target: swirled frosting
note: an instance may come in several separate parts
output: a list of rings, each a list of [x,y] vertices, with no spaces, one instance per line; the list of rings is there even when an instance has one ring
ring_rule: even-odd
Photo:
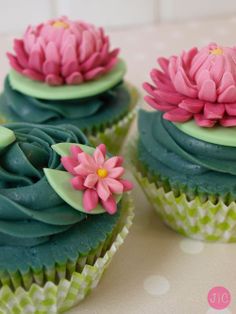
[[[51,149],[51,145],[61,142],[86,143],[86,139],[81,131],[73,126],[65,125],[60,127],[16,123],[5,125],[8,128],[14,131],[17,140],[0,152],[0,246],[9,245],[17,245],[30,246],[45,242],[53,235],[64,232],[80,221],[87,217],[86,215],[73,209],[62,200],[54,191],[48,183],[43,172],[44,167],[59,169],[61,168],[60,157]]]
[[[209,194],[220,195],[225,196],[229,194],[236,198],[236,148],[227,146],[212,144],[192,137],[182,132],[172,123],[163,119],[161,112],[149,112],[141,111],[139,117],[139,132],[140,134],[138,146],[138,158],[155,174],[163,180],[168,179],[172,185],[182,190],[186,187],[195,193],[201,192]]]
[[[98,128],[105,124],[110,124],[126,114],[129,109],[130,99],[130,95],[124,84],[120,84],[101,94],[93,97],[82,99],[64,100],[52,101],[34,98],[21,93],[13,89],[10,84],[8,78],[6,78],[5,83],[4,90],[0,98],[0,111],[7,120],[17,122],[27,122],[31,123],[56,125],[63,124],[71,124],[76,126],[85,131],[90,131],[94,126]]]

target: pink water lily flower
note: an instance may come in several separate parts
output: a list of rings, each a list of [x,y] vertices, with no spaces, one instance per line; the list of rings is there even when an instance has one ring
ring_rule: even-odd
[[[193,119],[200,127],[212,127],[217,123],[225,127],[236,126],[236,48],[224,47],[212,43],[201,49],[193,48],[186,52],[185,51],[179,56],[172,56],[168,59],[159,57],[158,62],[161,69],[152,69],[151,76],[154,84],[144,83],[144,89],[150,94],[144,98],[151,106],[158,110],[165,112],[163,117],[168,120],[181,123]]]
[[[106,146],[101,143],[95,150],[92,156],[82,151],[80,147],[73,145],[71,147],[71,156],[66,156],[61,158],[61,161],[65,169],[73,175],[71,182],[74,189],[83,191],[83,205],[86,211],[90,212],[100,203],[108,213],[113,214],[117,211],[117,205],[114,196],[116,194],[122,194],[123,192],[131,190],[134,187],[130,181],[122,179],[122,175],[124,174],[124,168],[122,167],[123,159],[121,156],[115,156],[110,158],[106,158]]]
[[[117,56],[119,52],[119,49],[110,50],[110,44],[109,37],[104,34],[104,30],[93,25],[80,21],[73,21],[64,16],[58,19],[53,19],[35,26],[29,26],[26,30],[23,39],[14,39],[14,47],[15,55],[9,52],[7,55],[11,65],[15,70],[25,76],[29,77],[30,79],[45,82],[50,85],[64,85],[62,84],[75,85],[80,84],[86,81],[92,80],[109,71],[114,67],[118,60]]]

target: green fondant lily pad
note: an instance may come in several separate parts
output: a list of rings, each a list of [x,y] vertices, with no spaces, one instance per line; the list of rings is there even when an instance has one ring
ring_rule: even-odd
[[[102,93],[111,88],[121,81],[124,76],[126,71],[126,67],[125,62],[120,59],[116,66],[109,72],[105,74],[97,79],[86,82],[80,85],[76,85],[51,86],[41,82],[32,80],[24,76],[13,70],[10,71],[9,76],[9,80],[12,88],[26,95],[36,98],[51,100],[56,100],[77,99],[89,97]]]
[[[0,126],[0,151],[14,142],[16,139],[14,132],[11,130],[2,126]]]
[[[176,127],[183,132],[195,138],[214,144],[222,145],[225,146],[236,147],[236,127],[227,127],[229,128],[218,126],[210,128],[199,127],[193,120],[192,120],[185,123],[175,123]]]
[[[65,171],[58,170],[45,168],[44,171],[47,179],[49,183],[56,193],[68,204],[75,209],[81,212],[89,214],[97,214],[104,213],[105,210],[100,204],[94,209],[89,213],[84,209],[82,200],[83,198],[83,191],[75,190],[72,185],[70,181],[73,177],[71,174]],[[52,149],[57,152],[61,156],[67,156],[71,154],[70,149],[71,145],[76,145],[80,147],[85,153],[92,155],[95,149],[86,145],[69,143],[61,143],[52,145]],[[114,195],[117,204],[121,200],[122,194],[120,195]]]

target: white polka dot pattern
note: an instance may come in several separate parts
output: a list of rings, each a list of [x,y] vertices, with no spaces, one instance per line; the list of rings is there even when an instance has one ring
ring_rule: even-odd
[[[157,275],[154,275],[147,277],[144,282],[144,288],[148,294],[155,296],[160,296],[165,294],[169,291],[170,287],[170,283],[169,282],[165,277]]]

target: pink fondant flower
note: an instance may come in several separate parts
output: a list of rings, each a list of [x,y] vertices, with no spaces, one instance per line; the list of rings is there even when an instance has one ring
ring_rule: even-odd
[[[100,203],[108,213],[113,214],[117,211],[117,206],[114,198],[114,194],[122,194],[123,192],[131,190],[134,187],[130,181],[122,179],[122,176],[124,172],[124,168],[122,166],[123,158],[119,156],[116,156],[106,159],[106,148],[104,144],[102,144],[97,147],[92,156],[82,151],[80,147],[73,145],[71,147],[71,156],[62,157],[61,161],[65,169],[73,175],[71,182],[73,188],[78,190],[83,191],[83,205],[86,211],[90,212]]]
[[[211,127],[218,123],[225,127],[236,126],[236,48],[222,47],[212,43],[200,50],[193,48],[185,53],[185,51],[179,56],[173,56],[168,59],[164,58],[157,59],[161,69],[154,69],[150,72],[154,85],[148,83],[144,83],[144,89],[150,94],[144,98],[151,106],[158,110],[165,112],[163,116],[166,119],[175,122],[185,122],[194,118],[196,123],[202,127]]]
[[[33,80],[43,81],[50,85],[74,84],[75,85],[94,79],[103,74],[111,70],[117,62],[118,58],[119,49],[110,50],[109,38],[104,33],[103,28],[98,28],[90,24],[80,21],[72,21],[65,17],[48,21],[34,27],[30,26],[27,28],[23,38],[14,40],[14,47],[15,55],[9,53],[7,54],[12,67],[17,71]]]

